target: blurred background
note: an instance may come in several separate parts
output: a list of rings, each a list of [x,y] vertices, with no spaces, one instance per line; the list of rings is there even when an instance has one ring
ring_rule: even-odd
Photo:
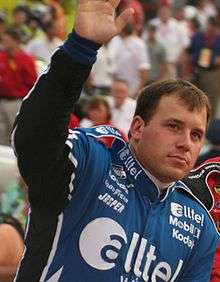
[[[72,110],[69,123],[69,128],[94,126],[102,124],[112,125],[118,128],[126,139],[128,135],[130,123],[134,113],[138,94],[143,87],[151,83],[167,79],[182,78],[190,81],[203,90],[209,96],[213,111],[205,142],[196,165],[211,157],[220,156],[220,19],[220,0],[121,0],[117,13],[128,7],[132,7],[135,12],[132,20],[122,32],[107,44],[101,47],[91,73],[83,88],[80,100]],[[57,0],[33,1],[0,0],[0,6],[0,223],[4,222],[3,218],[12,223],[10,216],[14,219],[25,229],[29,205],[26,185],[19,174],[15,156],[11,145],[10,138],[14,121],[23,99],[33,86],[38,76],[46,69],[55,50],[61,45],[72,28],[77,0]],[[0,270],[0,281],[13,281],[15,269],[3,280]],[[17,257],[17,263],[22,252],[22,248]],[[7,214],[7,217],[1,217],[1,214]]]
[[[118,128],[126,139],[128,135],[129,127],[136,105],[136,99],[140,90],[145,86],[151,83],[167,79],[182,78],[190,81],[203,90],[209,96],[213,111],[205,142],[196,166],[209,157],[220,156],[220,20],[220,0],[122,0],[117,10],[118,14],[127,7],[132,7],[135,12],[132,20],[124,30],[107,44],[101,47],[91,73],[83,88],[80,100],[73,109],[70,117],[69,128],[94,126],[102,124],[109,124]],[[60,0],[30,1],[0,0],[0,7],[0,213],[8,214],[18,220],[24,229],[27,220],[28,206],[27,188],[22,178],[19,174],[14,153],[10,141],[13,123],[22,101],[33,86],[38,76],[46,69],[55,50],[61,45],[72,28],[77,0]]]
[[[110,124],[117,127],[127,139],[130,122],[135,111],[136,99],[141,88],[153,82],[173,78],[181,78],[189,80],[206,92],[210,99],[213,108],[212,121],[201,155],[209,156],[218,155],[220,150],[220,126],[219,122],[220,114],[220,92],[219,88],[220,70],[220,0],[122,0],[118,8],[118,13],[129,6],[133,8],[135,12],[132,20],[119,36],[114,38],[99,50],[97,60],[85,85],[79,102],[72,112],[69,127],[73,128],[77,126],[93,126],[101,124]],[[22,101],[34,84],[37,78],[46,68],[54,51],[61,45],[72,28],[77,0],[46,0],[42,1],[32,0],[1,0],[0,5],[0,212],[4,211],[3,206],[8,194],[12,199],[12,207],[17,194],[9,193],[14,189],[19,191],[21,182],[10,140],[13,123]],[[202,156],[198,161],[197,166],[203,158]],[[12,212],[9,207],[7,211]]]

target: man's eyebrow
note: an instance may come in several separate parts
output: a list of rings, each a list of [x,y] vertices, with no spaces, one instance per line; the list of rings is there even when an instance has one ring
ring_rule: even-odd
[[[184,122],[176,118],[173,118],[171,117],[166,120],[168,122],[172,122],[180,124],[182,124],[183,126]]]

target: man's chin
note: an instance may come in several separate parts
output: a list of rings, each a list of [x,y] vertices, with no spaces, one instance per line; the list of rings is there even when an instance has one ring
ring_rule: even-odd
[[[189,172],[189,170],[187,169],[183,169],[185,170],[178,168],[173,168],[168,171],[167,170],[166,182],[175,182],[181,179],[186,176]]]
[[[174,178],[176,179],[172,181],[177,181],[181,179],[186,176],[189,172],[189,170],[179,170],[177,168],[173,174],[173,178]]]

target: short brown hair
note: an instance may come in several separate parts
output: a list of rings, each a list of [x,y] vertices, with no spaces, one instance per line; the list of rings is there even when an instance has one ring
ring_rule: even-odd
[[[135,112],[135,116],[138,115],[146,122],[149,121],[156,111],[161,97],[171,95],[169,94],[174,94],[180,98],[185,104],[189,106],[190,110],[206,108],[207,110],[207,125],[210,118],[211,112],[211,108],[209,100],[207,96],[204,92],[188,81],[180,79],[175,80],[168,80],[160,82],[153,83],[143,89],[140,93],[138,98]]]
[[[99,96],[95,96],[93,97],[85,104],[84,108],[84,112],[87,116],[88,111],[95,109],[96,109],[101,105],[102,105],[106,108],[107,114],[107,121],[109,122],[111,119],[111,112],[110,107],[108,101],[103,97]]]
[[[9,36],[13,39],[19,42],[21,41],[21,35],[19,31],[16,31],[18,30],[14,27],[10,26],[4,31],[4,35],[5,34]]]

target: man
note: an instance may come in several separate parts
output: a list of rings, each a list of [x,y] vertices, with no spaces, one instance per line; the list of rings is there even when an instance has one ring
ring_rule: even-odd
[[[168,71],[166,77],[169,78],[177,78],[177,68],[179,61],[181,55],[183,51],[189,44],[189,39],[187,35],[183,31],[178,21],[172,17],[172,12],[170,7],[166,5],[162,5],[158,10],[158,17],[150,21],[151,24],[155,25],[157,29],[156,32],[156,37],[159,43],[164,47],[166,54],[166,59]]]
[[[41,38],[35,38],[30,41],[29,42],[26,47],[25,50],[37,59],[41,60],[46,63],[49,63],[51,57],[55,49],[63,43],[61,39],[57,37],[57,24],[58,23],[50,21],[52,22],[48,22],[43,25],[43,29],[45,33],[45,36]]]
[[[146,84],[148,79],[148,75],[150,68],[150,63],[148,51],[147,46],[144,40],[137,35],[132,24],[130,22],[122,31],[119,36],[113,38],[109,44],[115,67],[114,76],[126,81],[128,85],[131,98],[136,98],[139,92]]]
[[[196,162],[196,166],[200,165],[200,164],[209,159],[212,158],[220,156],[220,119],[213,119],[209,124],[209,125],[206,136],[207,142],[207,148],[204,148],[203,152],[198,158]]]
[[[151,69],[149,73],[148,84],[154,82],[165,80],[167,74],[168,68],[166,60],[166,53],[165,49],[161,43],[160,43],[156,37],[156,32],[157,28],[155,25],[149,24],[147,30],[147,43],[149,54],[151,65]]]
[[[80,123],[80,127],[91,127],[101,125],[112,125],[111,122],[111,113],[109,105],[107,101],[104,97],[100,96],[93,96],[92,98],[87,101],[85,105],[83,110],[85,114],[85,118],[81,119]]]
[[[112,125],[113,125],[118,128],[122,132],[127,135],[128,134],[133,115],[134,115],[136,105],[136,101],[130,97],[129,96],[129,92],[128,85],[125,80],[115,79],[113,82],[112,88],[109,96],[107,96],[107,100],[110,106],[111,113],[111,117]]]
[[[12,135],[20,170],[29,188],[29,199],[31,204],[30,217],[25,244],[26,250],[17,275],[17,281],[72,281],[83,282],[88,281],[105,282],[160,281],[209,281],[211,265],[218,240],[218,236],[205,208],[194,198],[188,187],[178,180],[185,176],[194,165],[203,141],[209,115],[209,104],[205,94],[186,81],[170,81],[153,85],[145,89],[138,100],[136,112],[131,124],[129,145],[124,141],[118,131],[109,126],[105,126],[71,131],[67,140],[67,130],[72,104],[77,100],[84,82],[88,76],[99,46],[120,32],[131,16],[132,10],[126,10],[116,18],[112,17],[119,1],[102,1],[80,0],[76,14],[75,30],[61,48],[53,57],[50,67],[41,77],[33,90],[24,101]]]
[[[87,81],[87,85],[92,88],[93,95],[108,95],[110,91],[112,84],[116,66],[115,62],[114,57],[109,46],[109,44],[104,44],[99,50],[95,64],[94,64],[88,80]]]
[[[220,34],[219,30],[220,26],[220,22],[214,18],[209,18],[206,28],[203,32],[199,31],[192,37],[191,43],[188,49],[189,54],[192,62],[193,73],[193,77],[194,83],[199,86],[202,90],[206,92],[209,97],[212,107],[213,113],[213,117],[218,117],[218,107],[220,100],[219,89],[219,85],[218,81],[220,74]]]
[[[26,5],[16,5],[12,12],[12,26],[20,35],[20,37],[21,43],[25,45],[29,41],[31,37],[31,33],[28,26],[28,21],[31,13],[29,7]]]

